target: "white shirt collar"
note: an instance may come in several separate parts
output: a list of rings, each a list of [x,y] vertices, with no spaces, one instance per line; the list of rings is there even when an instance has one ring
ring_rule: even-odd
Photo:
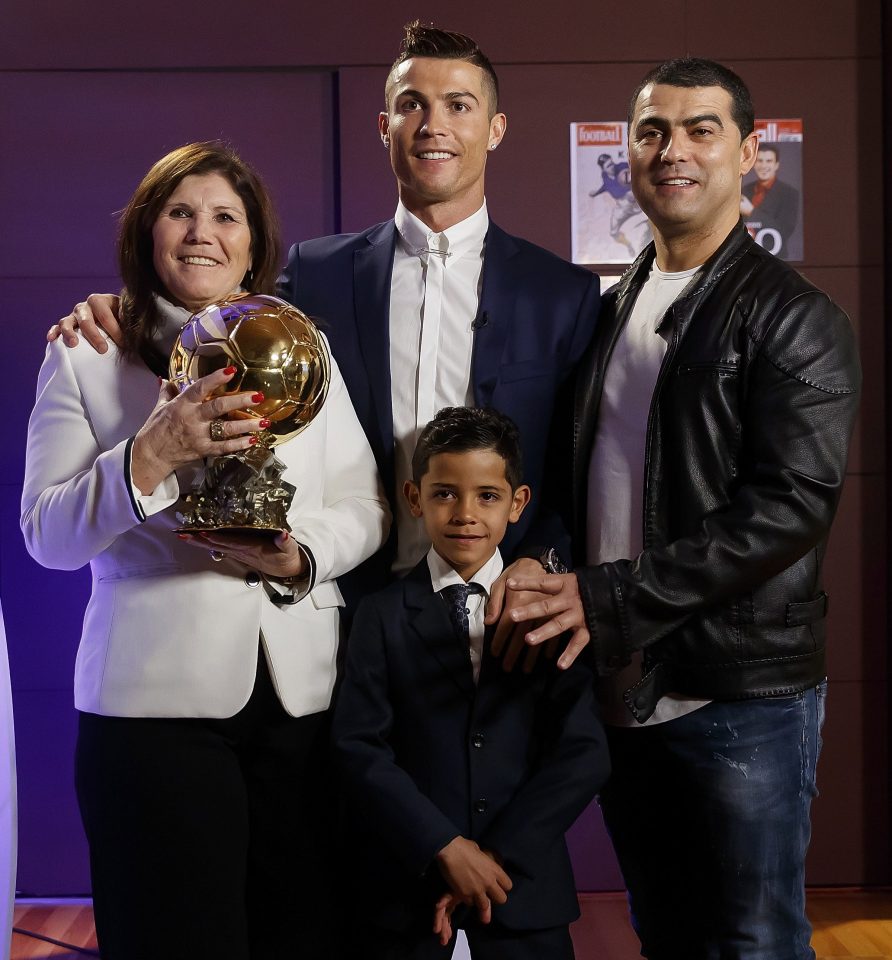
[[[479,254],[482,250],[489,224],[486,199],[477,211],[467,218],[439,233],[434,232],[399,201],[394,219],[403,251],[417,256],[431,246],[449,253],[451,259],[455,259],[470,252]],[[431,245],[431,237],[438,239]]]
[[[157,313],[158,325],[153,335],[152,339],[162,353],[169,354],[180,331],[193,314],[188,309],[174,304],[157,294],[154,298]]]
[[[462,584],[467,582],[431,547],[427,555],[427,561],[434,592],[440,592],[444,587],[455,584]],[[503,568],[503,562],[500,552],[497,548],[491,557],[472,578],[470,582],[478,583],[484,590],[488,598],[492,585],[502,572]]]

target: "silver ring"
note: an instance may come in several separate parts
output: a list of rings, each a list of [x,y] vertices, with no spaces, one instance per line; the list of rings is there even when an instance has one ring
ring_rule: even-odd
[[[224,421],[218,418],[210,421],[209,424],[209,430],[211,441],[222,441],[225,439],[224,426]]]
[[[219,550],[214,550],[210,551],[210,556],[213,561],[217,562],[221,562],[225,557],[225,553]]]

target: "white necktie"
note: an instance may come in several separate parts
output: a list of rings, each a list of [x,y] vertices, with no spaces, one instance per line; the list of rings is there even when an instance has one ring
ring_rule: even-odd
[[[416,430],[420,431],[434,416],[436,401],[436,377],[441,309],[445,283],[446,263],[448,256],[448,238],[443,234],[432,233],[428,237],[428,246],[421,254],[424,271],[424,303],[422,313],[422,325],[416,397]]]

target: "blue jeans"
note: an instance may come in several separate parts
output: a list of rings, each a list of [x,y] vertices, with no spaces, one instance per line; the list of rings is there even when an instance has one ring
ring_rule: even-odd
[[[607,728],[613,772],[601,795],[601,804],[628,890],[633,923],[642,945],[642,955],[650,960],[814,960],[810,944],[811,927],[805,914],[804,863],[810,836],[810,805],[816,791],[815,770],[820,749],[827,681],[795,696],[713,703],[676,720],[642,729]]]

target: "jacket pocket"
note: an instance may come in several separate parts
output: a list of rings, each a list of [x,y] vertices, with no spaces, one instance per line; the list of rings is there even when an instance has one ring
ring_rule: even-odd
[[[703,361],[694,363],[680,364],[676,370],[679,376],[695,373],[703,373],[714,372],[720,376],[736,376],[739,372],[739,364],[736,362],[717,362]]]
[[[328,580],[317,584],[310,593],[310,597],[316,609],[322,609],[334,607],[341,607],[345,606],[345,602],[336,580]]]
[[[181,564],[174,562],[160,562],[162,563],[141,564],[123,567],[97,577],[97,582],[108,583],[140,578],[148,578],[181,573],[182,569]]]
[[[543,376],[553,376],[555,372],[554,367],[540,358],[533,359],[502,365],[499,370],[498,378],[500,383],[506,383]]]

